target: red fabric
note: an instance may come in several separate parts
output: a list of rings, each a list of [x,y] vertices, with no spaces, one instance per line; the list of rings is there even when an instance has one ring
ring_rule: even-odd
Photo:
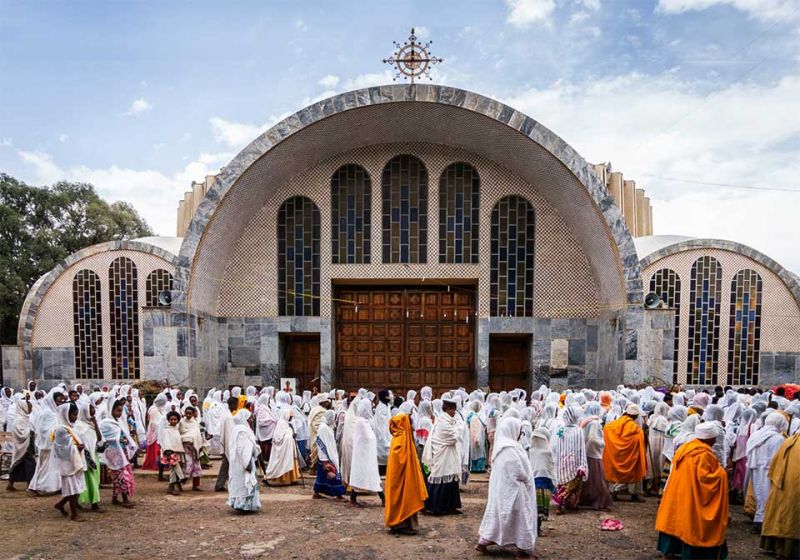
[[[158,463],[161,452],[160,447],[157,442],[147,446],[146,449],[146,453],[144,461],[142,468],[143,470],[156,471],[158,470]]]

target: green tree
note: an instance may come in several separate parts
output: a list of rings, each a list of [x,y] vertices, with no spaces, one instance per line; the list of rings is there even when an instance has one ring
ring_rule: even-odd
[[[50,187],[33,187],[5,174],[0,174],[0,344],[15,344],[20,310],[28,291],[35,282],[71,253],[96,243],[153,235],[152,230],[131,205],[123,202],[108,203],[99,196],[91,184],[60,182]]]

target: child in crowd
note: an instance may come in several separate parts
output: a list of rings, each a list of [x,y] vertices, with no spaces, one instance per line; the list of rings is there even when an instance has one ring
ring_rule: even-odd
[[[53,506],[65,517],[69,516],[64,506],[68,503],[70,508],[69,518],[73,521],[83,521],[78,514],[78,496],[86,489],[84,472],[87,468],[83,454],[84,446],[73,430],[74,425],[78,417],[78,407],[73,401],[59,405],[58,410],[60,423],[52,433],[53,451],[61,481],[61,487],[62,499]]]
[[[178,427],[181,437],[185,463],[184,475],[186,479],[192,478],[192,491],[200,491],[200,478],[202,474],[202,468],[200,460],[200,454],[204,444],[204,440],[201,431],[200,424],[196,418],[197,414],[197,409],[192,406],[187,406],[184,410],[184,417],[180,422]]]
[[[185,455],[180,431],[178,426],[182,416],[177,412],[172,410],[166,414],[167,424],[164,426],[161,438],[162,453],[161,462],[170,468],[170,473],[168,493],[172,495],[176,495],[182,491],[182,484],[186,479],[183,468],[185,464]]]

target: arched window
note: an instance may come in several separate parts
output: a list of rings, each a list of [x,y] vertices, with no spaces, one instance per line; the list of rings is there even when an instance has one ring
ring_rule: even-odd
[[[159,301],[159,294],[164,291],[172,291],[173,285],[173,277],[166,269],[156,269],[149,274],[146,280],[146,305],[152,307],[169,307],[169,304],[163,306]]]
[[[384,263],[427,263],[427,234],[428,174],[424,165],[418,158],[408,155],[400,155],[395,157],[385,165],[382,175],[382,254]]]
[[[359,165],[348,164],[339,168],[331,178],[331,258],[333,264],[370,264],[371,210],[371,180],[366,170]]]
[[[478,263],[480,179],[476,169],[467,163],[458,162],[450,165],[441,173],[439,189],[439,263]]]
[[[687,384],[717,385],[718,372],[720,315],[722,292],[722,267],[714,257],[705,256],[696,260],[691,269],[690,298],[688,337]]]
[[[136,265],[129,258],[119,257],[112,262],[109,268],[109,306],[112,378],[117,379],[139,379],[140,366],[138,282]]]
[[[493,316],[508,316],[527,317],[533,315],[533,300],[535,215],[533,207],[526,199],[518,196],[509,196],[500,200],[492,210],[491,233],[490,309]]]
[[[101,301],[101,286],[100,279],[96,273],[91,270],[84,269],[77,272],[72,282],[75,376],[80,379],[97,378],[103,378],[102,306]]]
[[[729,326],[728,357],[728,377],[727,384],[732,385],[757,385],[759,381],[759,360],[761,327],[762,279],[755,270],[740,270],[734,277],[731,284]]]
[[[318,316],[320,312],[319,298],[320,294],[320,215],[318,207],[307,197],[295,196],[285,201],[281,206],[278,213],[278,292],[279,312],[280,316]]]
[[[678,375],[679,363],[678,359],[680,340],[679,342],[680,320],[681,288],[681,282],[679,277],[674,270],[664,268],[657,271],[653,274],[650,280],[649,291],[657,294],[666,305],[674,309],[673,371],[673,383],[678,383]]]

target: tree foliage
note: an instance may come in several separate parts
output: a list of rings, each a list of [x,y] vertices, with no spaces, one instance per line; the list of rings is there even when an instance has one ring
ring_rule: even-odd
[[[15,343],[20,310],[28,291],[40,276],[45,274],[70,254],[95,243],[154,235],[149,226],[130,204],[122,202],[108,203],[99,196],[91,184],[60,182],[50,187],[33,187],[0,172],[0,343],[7,344]]]

